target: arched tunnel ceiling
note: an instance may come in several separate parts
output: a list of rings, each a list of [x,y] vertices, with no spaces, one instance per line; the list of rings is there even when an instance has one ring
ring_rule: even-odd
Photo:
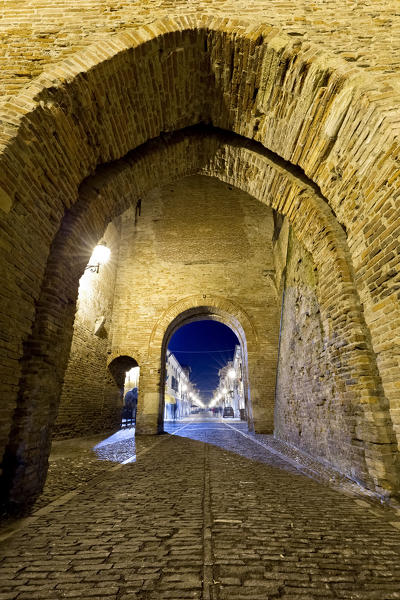
[[[102,235],[105,225],[143,195],[155,187],[194,173],[211,175],[242,189],[288,217],[297,235],[313,255],[319,271],[321,295],[321,319],[328,331],[332,331],[334,321],[345,314],[349,324],[340,343],[342,348],[348,347],[354,355],[356,370],[362,365],[368,372],[368,381],[355,375],[357,386],[353,389],[360,412],[360,428],[366,418],[376,429],[390,426],[379,422],[379,411],[385,408],[378,403],[367,407],[361,400],[371,383],[375,390],[380,384],[372,378],[377,377],[373,354],[370,348],[361,309],[355,289],[345,236],[324,199],[317,194],[314,187],[306,184],[303,177],[299,178],[271,160],[265,151],[254,145],[230,135],[190,130],[156,140],[121,161],[102,169],[82,187],[80,199],[64,221],[53,247],[47,270],[42,298],[39,303],[39,313],[44,315],[51,310],[46,290],[54,289],[54,297],[71,298],[71,303],[76,293],[78,277],[86,261],[81,253],[81,267],[76,259],[79,248],[85,245],[89,231],[94,241]],[[149,358],[156,363],[162,337],[153,347],[150,343]],[[380,454],[382,448],[368,440],[369,452]],[[171,319],[161,319],[159,331],[163,333]],[[40,319],[35,329],[39,334],[42,328]],[[389,432],[385,439],[392,440],[393,434]],[[60,345],[56,340],[49,347]],[[36,332],[31,340],[34,346]],[[178,314],[183,311],[177,306]],[[387,473],[392,473],[389,465]]]

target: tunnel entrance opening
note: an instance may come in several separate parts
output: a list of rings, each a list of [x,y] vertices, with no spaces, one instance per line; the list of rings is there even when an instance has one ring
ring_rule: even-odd
[[[227,418],[247,420],[250,430],[254,427],[251,406],[248,367],[248,350],[246,338],[243,328],[233,316],[211,307],[191,308],[175,318],[166,332],[162,346],[160,389],[160,429],[169,431],[172,425],[178,422]]]
[[[243,381],[242,351],[238,338],[229,327],[220,322],[207,319],[203,319],[182,325],[171,337],[166,354],[164,408],[164,423],[171,421],[182,421],[189,418],[194,419],[217,418],[221,416],[240,418],[240,408],[244,419],[245,411],[245,401]]]
[[[118,356],[111,361],[108,367],[108,370],[115,385],[120,399],[120,426],[123,427],[133,426],[136,420],[136,416],[138,393],[140,372],[140,368],[136,360],[129,356]]]

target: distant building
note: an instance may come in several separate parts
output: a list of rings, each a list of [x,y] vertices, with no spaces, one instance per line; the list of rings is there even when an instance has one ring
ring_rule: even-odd
[[[165,396],[164,419],[179,419],[189,415],[191,412],[191,393],[192,385],[190,381],[190,367],[181,365],[173,353],[167,350],[165,385]]]
[[[229,406],[233,408],[235,417],[245,419],[245,401],[243,379],[243,368],[242,353],[240,345],[236,345],[235,348],[233,360],[228,362],[224,367],[219,370],[219,384],[214,396],[212,405],[216,407],[227,407]]]

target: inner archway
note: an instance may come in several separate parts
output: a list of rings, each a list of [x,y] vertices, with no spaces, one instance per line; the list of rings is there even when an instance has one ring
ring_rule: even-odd
[[[166,421],[181,421],[190,416],[200,418],[221,416],[225,412],[224,416],[229,416],[240,418],[240,408],[244,419],[248,389],[245,394],[244,383],[244,366],[247,371],[247,364],[242,357],[242,348],[237,337],[231,329],[218,320],[200,318],[183,324],[171,335],[166,354],[166,364],[164,392],[164,429]],[[236,357],[235,364],[237,368],[232,368]]]
[[[117,388],[114,393],[119,391],[119,401],[120,414],[117,409],[115,412],[115,419],[120,418],[118,422],[121,426],[133,425],[136,418],[137,403],[140,373],[140,368],[136,360],[129,356],[120,356],[113,359],[108,366],[108,370]]]
[[[257,385],[262,376],[256,369],[256,359],[257,345],[252,345],[255,340],[251,338],[250,347],[250,365],[249,361],[249,350],[245,330],[236,316],[217,306],[200,305],[187,309],[175,317],[165,332],[162,345],[160,379],[160,408],[159,417],[160,429],[164,428],[166,384],[168,373],[168,355],[175,351],[179,356],[180,350],[175,347],[176,344],[183,345],[185,339],[191,339],[192,335],[202,336],[198,342],[191,340],[189,348],[198,348],[203,345],[203,350],[197,350],[181,351],[187,364],[190,360],[196,370],[191,385],[194,406],[198,406],[201,411],[206,412],[217,406],[231,406],[234,402],[234,398],[229,396],[228,390],[224,390],[225,394],[224,398],[220,398],[215,402],[221,382],[220,372],[234,359],[236,349],[240,348],[240,378],[242,386],[242,403],[248,423],[249,430],[254,429],[254,417],[251,393],[251,382],[254,376],[254,392],[256,404],[255,411],[257,420],[263,413],[263,419],[268,411],[266,406],[261,407],[257,395]],[[230,348],[212,348],[204,349],[204,341],[209,346],[213,346],[210,337],[214,332],[216,345],[227,344]],[[210,362],[214,363],[213,369],[214,373],[206,375],[202,372],[205,368],[210,370]],[[191,352],[203,355],[194,359],[189,357]],[[240,418],[239,407],[239,400],[235,399],[238,406],[237,418]],[[221,304],[230,305],[229,301],[220,300]],[[263,427],[259,421],[257,427]],[[249,337],[253,338],[249,330]],[[272,424],[266,425],[269,429]],[[209,355],[205,359],[204,354]],[[230,404],[228,398],[232,400]],[[219,358],[214,357],[218,354]]]

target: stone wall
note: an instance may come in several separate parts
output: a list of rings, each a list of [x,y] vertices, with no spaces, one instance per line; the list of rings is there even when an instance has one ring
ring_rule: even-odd
[[[70,355],[63,385],[58,416],[53,434],[57,437],[71,437],[88,433],[111,430],[119,424],[120,414],[122,405],[118,388],[109,376],[107,369],[107,362],[112,319],[115,278],[118,263],[119,241],[119,219],[108,226],[103,238],[111,252],[109,261],[99,269],[99,273],[94,273],[89,270],[85,271],[80,280],[78,300]]]
[[[150,340],[154,329],[166,310],[184,300],[190,305],[190,298],[204,295],[204,306],[208,305],[210,297],[216,297],[222,307],[230,302],[241,307],[257,333],[257,347],[249,347],[250,393],[256,430],[272,431],[273,403],[279,322],[279,310],[273,279],[272,239],[273,225],[272,211],[241,191],[208,177],[193,176],[151,193],[142,201],[140,216],[133,207],[122,216],[120,260],[115,291],[112,343],[112,355],[130,354],[142,361],[148,361]],[[155,350],[153,364],[149,365],[156,373],[161,369],[161,343]],[[141,393],[147,386],[139,385]]]
[[[284,289],[283,310],[281,327],[275,413],[275,435],[287,442],[351,475],[353,466],[357,461],[357,446],[361,443],[355,439],[355,429],[354,408],[344,393],[345,389],[345,381],[340,357],[333,354],[331,345],[326,343],[327,334],[324,330],[320,312],[318,271],[311,256],[298,241],[291,230],[289,234],[286,265],[282,285]],[[339,330],[332,335],[340,337]],[[285,237],[284,230],[280,237]]]
[[[101,2],[91,0],[6,0],[3,7],[0,32],[7,44],[7,52],[1,62],[0,90],[7,94],[14,94],[48,65],[69,57],[76,51],[94,43],[99,43],[130,27],[151,24],[155,19],[180,15],[203,15],[227,18],[247,19],[252,22],[270,24],[281,29],[304,44],[311,42],[345,60],[356,68],[381,75],[385,80],[395,82],[400,60],[400,22],[397,2],[378,0],[372,2],[349,2],[345,0],[316,0],[312,2],[283,2],[279,0],[254,0],[250,3],[233,0],[217,0],[210,2],[203,0],[159,0],[106,0]]]

